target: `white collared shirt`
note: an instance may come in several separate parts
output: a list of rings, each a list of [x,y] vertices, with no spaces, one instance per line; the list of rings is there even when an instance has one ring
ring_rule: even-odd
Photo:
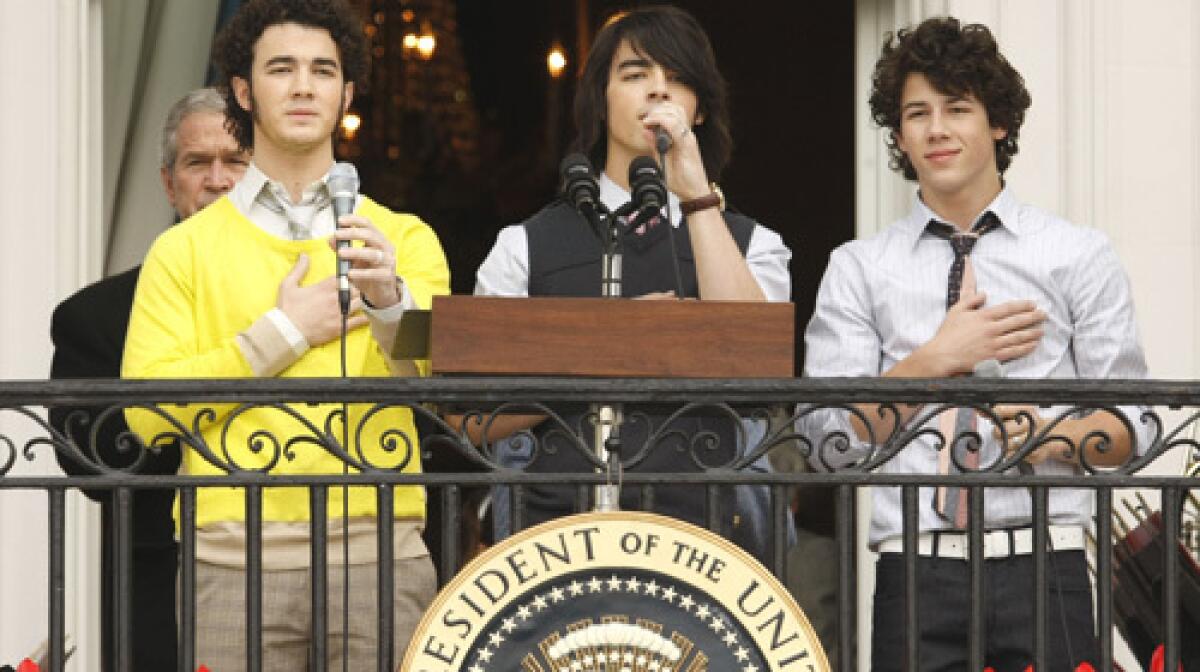
[[[284,184],[270,178],[251,162],[244,173],[228,194],[235,207],[251,221],[270,234],[283,239],[310,239],[331,236],[338,227],[332,205],[325,196],[329,175],[328,171],[319,179],[306,187],[303,191],[299,202],[293,202]],[[261,198],[275,198],[279,204],[293,214],[292,220],[302,223],[307,231],[297,236],[287,217],[263,204]],[[356,194],[354,208],[358,207],[360,198]],[[263,194],[264,190],[270,194]]]
[[[1005,188],[983,212],[992,211],[1002,225],[979,239],[970,253],[978,290],[986,295],[989,306],[1015,300],[1031,300],[1047,314],[1042,341],[1032,354],[1002,365],[1007,378],[1145,378],[1148,370],[1139,342],[1128,278],[1105,235],[1094,229],[1076,226],[1016,199],[1010,190]],[[954,255],[949,243],[925,230],[930,219],[940,219],[917,197],[909,215],[871,238],[845,243],[832,253],[806,333],[806,377],[879,377],[932,338],[945,318],[948,274]],[[1026,489],[988,489],[985,496],[985,524],[991,528],[1027,525],[1031,520],[1030,496]],[[875,488],[870,538],[872,545],[901,533],[900,488]],[[1050,493],[1050,519],[1057,524],[1090,525],[1093,505],[1091,491],[1058,489]],[[937,451],[925,437],[912,443],[881,468],[882,473],[937,473]],[[797,428],[818,446],[824,437],[839,430],[854,435],[843,411],[821,411],[801,420]],[[930,504],[933,488],[922,488],[919,512],[921,531],[947,528]],[[999,449],[986,422],[978,429],[985,438],[981,462],[989,465]],[[1139,431],[1136,449],[1143,453],[1149,433],[1138,421],[1139,409],[1124,408],[1125,414]],[[1079,468],[1058,461],[1036,466],[1038,474],[1074,474]],[[866,446],[861,441],[852,452],[861,455]],[[937,430],[936,417],[926,426]]]
[[[521,297],[528,297],[529,265],[528,239],[522,224],[508,226],[500,231],[495,244],[478,270],[475,295]],[[788,269],[791,253],[777,233],[761,225],[755,225],[746,252],[746,262],[768,301],[785,302],[789,300],[791,287]],[[612,212],[630,201],[630,193],[619,186],[604,173],[599,180],[601,202]],[[678,227],[682,221],[678,197],[670,192],[668,199],[672,225]]]

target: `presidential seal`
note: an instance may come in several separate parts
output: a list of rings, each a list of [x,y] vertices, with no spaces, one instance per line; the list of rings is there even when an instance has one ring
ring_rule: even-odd
[[[781,584],[756,560],[729,541],[688,523],[653,514],[629,512],[597,512],[561,518],[529,529],[490,549],[464,569],[438,596],[415,632],[401,669],[414,672],[825,672],[830,668],[810,623]]]

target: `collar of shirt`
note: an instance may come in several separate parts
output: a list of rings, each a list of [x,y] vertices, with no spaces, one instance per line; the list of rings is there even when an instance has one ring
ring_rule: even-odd
[[[631,201],[631,194],[617,184],[606,174],[602,173],[598,180],[600,191],[600,200],[611,212]],[[668,193],[668,203],[670,210],[672,224],[677,228],[682,220],[679,197],[672,193]]]
[[[325,190],[329,174],[328,170],[322,177],[304,189],[299,203],[293,204],[285,187],[268,176],[252,161],[240,180],[229,193],[229,198],[241,213],[262,229],[275,236],[286,239],[294,239],[286,216],[271,210],[257,201],[264,190],[269,190],[273,196],[269,194],[267,198],[274,197],[282,205],[294,208],[301,208],[311,205],[321,190]],[[336,226],[331,205],[327,202],[311,216],[310,238],[324,237],[332,234]],[[360,203],[360,196],[355,197],[355,210]]]
[[[972,226],[986,213],[990,211],[996,215],[1001,224],[1000,228],[1018,236],[1028,230],[1020,215],[1020,203],[1010,188],[1004,187],[991,203],[980,212]],[[926,235],[932,235],[927,233],[927,226],[930,220],[946,221],[927,206],[921,198],[919,191],[914,196],[913,205],[908,216],[903,222],[902,228],[910,238],[913,246]]]

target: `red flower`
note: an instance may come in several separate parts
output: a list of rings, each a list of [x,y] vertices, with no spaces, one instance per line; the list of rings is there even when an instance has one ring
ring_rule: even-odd
[[[18,665],[17,672],[39,672],[39,666],[29,658],[26,658]]]
[[[209,668],[206,666],[202,664],[197,670],[197,672],[210,672]]]
[[[1163,672],[1165,667],[1165,655],[1164,646],[1160,645],[1156,649],[1152,657],[1150,668],[1150,672]],[[1181,662],[1178,668],[1180,672],[1183,672],[1183,667]]]

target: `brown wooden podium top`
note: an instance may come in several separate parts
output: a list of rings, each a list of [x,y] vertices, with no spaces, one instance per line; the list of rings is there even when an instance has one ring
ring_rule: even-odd
[[[431,356],[434,375],[564,375],[610,377],[780,378],[794,376],[794,306],[789,303],[610,299],[600,298],[506,298],[459,296],[435,296],[432,311]]]

